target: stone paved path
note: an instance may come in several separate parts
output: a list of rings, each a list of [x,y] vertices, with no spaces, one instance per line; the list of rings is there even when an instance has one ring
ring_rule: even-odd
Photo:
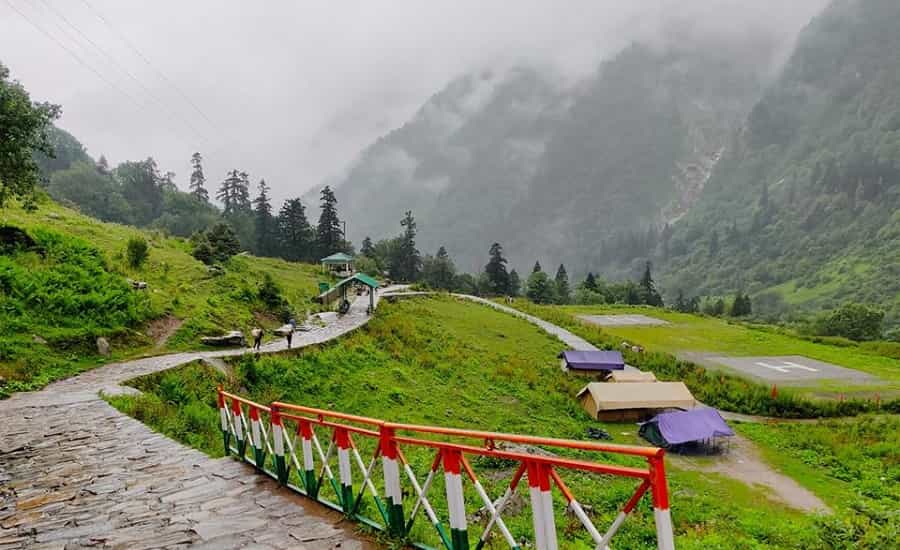
[[[136,390],[118,385],[127,379],[177,366],[203,357],[238,356],[249,349],[180,353],[108,365],[50,385],[41,391],[17,394],[0,403],[0,548],[69,549],[88,547],[133,549],[196,546],[203,548],[244,548],[359,549],[376,547],[355,534],[338,516],[277,486],[271,479],[254,473],[251,467],[228,458],[214,459],[155,432],[139,422],[117,411],[100,398],[99,392],[116,393]],[[367,296],[356,299],[349,313],[328,326],[294,336],[295,347],[326,341],[362,326],[366,321]],[[263,352],[279,351],[287,347],[283,338],[263,346]]]

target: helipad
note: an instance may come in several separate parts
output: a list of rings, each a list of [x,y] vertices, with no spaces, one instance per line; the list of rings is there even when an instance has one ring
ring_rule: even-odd
[[[748,376],[768,382],[799,382],[829,379],[842,380],[849,380],[857,382],[867,382],[876,379],[867,373],[800,356],[789,356],[728,357],[707,357],[706,361],[725,366]]]
[[[579,318],[590,323],[602,326],[627,326],[650,325],[664,325],[669,323],[663,320],[639,314],[617,314],[615,315],[578,315]]]

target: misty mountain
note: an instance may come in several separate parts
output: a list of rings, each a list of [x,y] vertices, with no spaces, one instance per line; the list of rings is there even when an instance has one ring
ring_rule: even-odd
[[[773,53],[764,36],[725,42],[696,41],[687,30],[685,36],[674,35],[664,44],[633,44],[600,66],[593,77],[566,87],[555,85],[558,78],[529,69],[461,76],[427,101],[408,123],[384,136],[364,150],[336,190],[351,239],[358,241],[368,234],[376,239],[397,234],[403,212],[411,208],[419,221],[420,248],[429,252],[444,244],[464,270],[481,270],[491,242],[501,241],[514,266],[525,267],[538,260],[548,266],[563,262],[578,274],[602,262],[604,242],[629,231],[641,231],[678,219],[696,198],[734,129],[738,128],[760,92]]]
[[[790,307],[827,308],[848,300],[884,305],[889,323],[900,319],[900,55],[900,4],[894,0],[835,1],[802,32],[794,51],[780,75],[755,106],[699,198],[682,221],[674,225],[665,262],[664,284],[672,293],[676,289],[703,294],[727,293],[742,288],[753,293],[758,309],[777,313]]]

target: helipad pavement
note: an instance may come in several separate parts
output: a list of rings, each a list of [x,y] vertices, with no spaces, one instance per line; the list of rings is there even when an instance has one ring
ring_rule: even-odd
[[[867,373],[796,355],[788,356],[726,357],[728,356],[706,357],[706,361],[728,367],[748,376],[768,382],[799,382],[829,379],[859,382],[867,382],[875,380],[873,376]]]
[[[659,319],[639,314],[616,314],[614,315],[578,315],[579,318],[590,323],[602,326],[624,326],[647,325],[665,325],[669,322]]]

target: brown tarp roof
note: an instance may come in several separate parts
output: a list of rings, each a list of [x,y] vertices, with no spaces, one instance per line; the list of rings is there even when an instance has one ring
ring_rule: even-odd
[[[578,394],[580,401],[586,393],[590,393],[597,410],[588,412],[595,414],[599,411],[638,409],[660,409],[669,408],[692,409],[696,404],[696,400],[683,382],[637,382],[624,384],[596,383],[587,384]]]
[[[612,371],[610,375],[607,379],[608,382],[614,382],[621,383],[625,382],[629,383],[642,382],[657,382],[654,373],[647,371],[632,370]]]

